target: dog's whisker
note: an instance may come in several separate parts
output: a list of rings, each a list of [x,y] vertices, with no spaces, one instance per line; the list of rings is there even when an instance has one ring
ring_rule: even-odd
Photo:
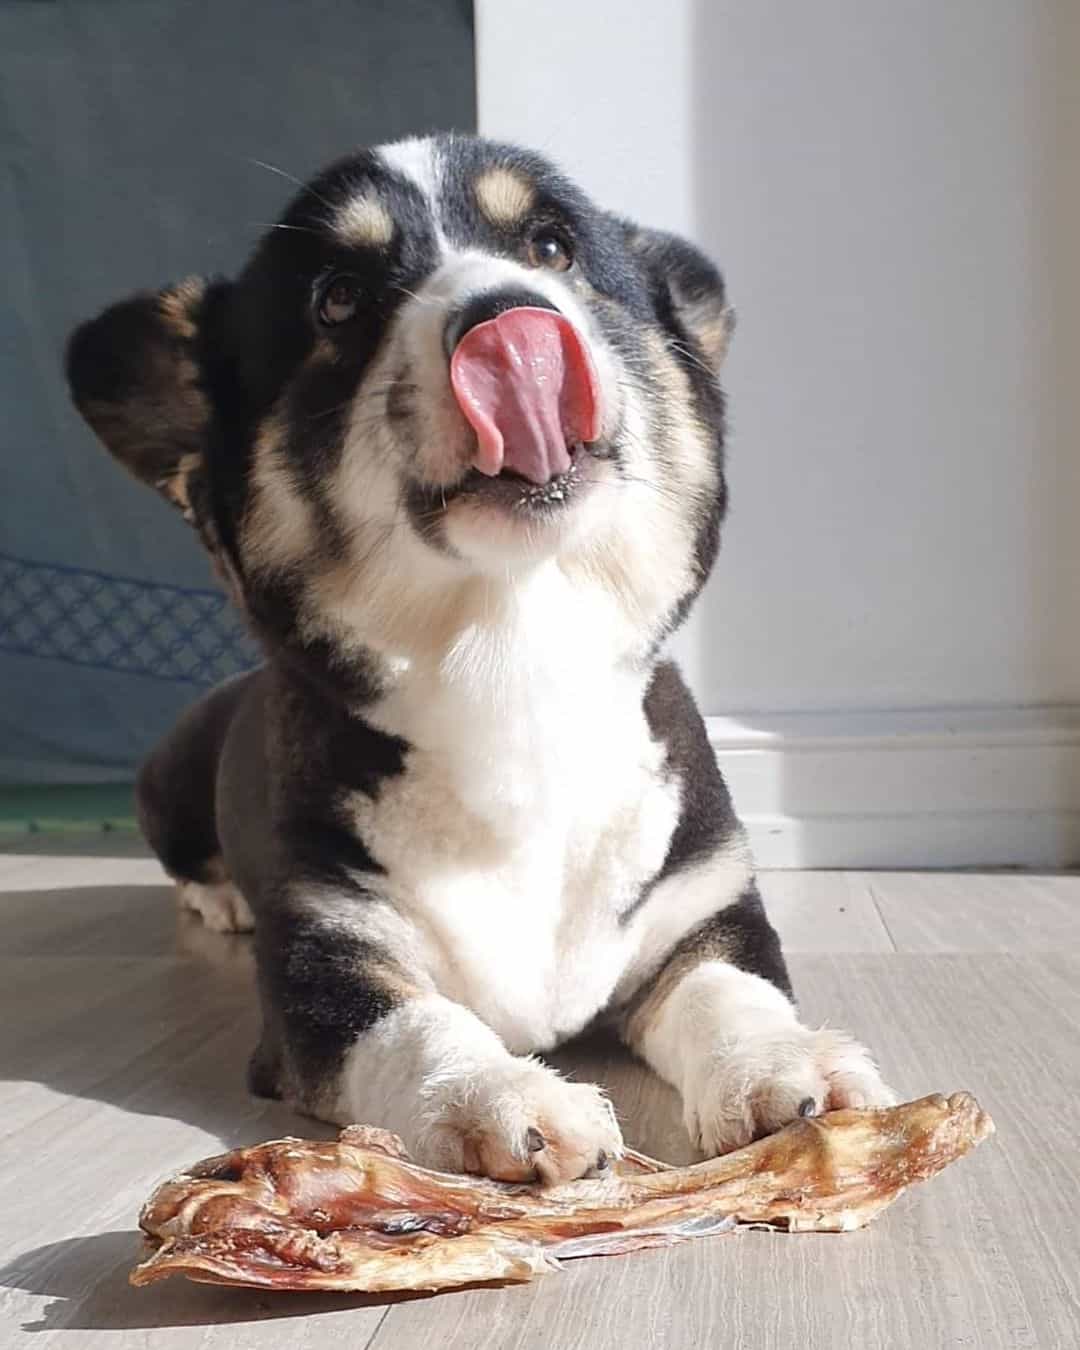
[[[414,291],[403,285],[394,283],[392,287],[394,290],[405,295],[421,305],[432,307],[439,307],[439,302],[419,295]]]
[[[308,414],[308,420],[315,421],[341,411],[350,406],[351,400],[347,399],[339,403],[318,411]]]
[[[408,394],[415,394],[418,390],[418,385],[408,382],[392,380],[383,385],[367,389],[360,393],[353,395],[330,407],[306,414],[311,421],[333,414],[347,407],[360,408],[369,403],[381,404],[385,408],[386,397],[393,389]]]
[[[329,210],[334,213],[337,209],[333,204],[319,194],[307,183],[280,167],[255,157],[247,156],[248,162],[264,169],[281,177],[307,192]]]
[[[669,339],[667,345],[670,350],[681,355],[709,376],[714,378],[715,372],[703,360],[683,344],[673,339]]]
[[[248,221],[248,225],[255,228],[307,233],[321,238],[321,232],[305,226],[291,225],[280,222],[270,222]]]

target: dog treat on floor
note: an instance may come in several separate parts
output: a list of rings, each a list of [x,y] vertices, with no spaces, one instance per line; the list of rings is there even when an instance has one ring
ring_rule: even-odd
[[[630,1153],[602,1175],[549,1189],[432,1172],[410,1162],[396,1136],[368,1126],[349,1126],[336,1141],[277,1140],[210,1158],[158,1188],[141,1212],[140,1225],[158,1249],[130,1274],[132,1284],[142,1285],[179,1273],[201,1282],[288,1290],[431,1291],[485,1281],[526,1281],[569,1258],[617,1254],[756,1224],[791,1232],[852,1230],[863,1226],[913,1183],[935,1174],[994,1132],[992,1121],[970,1094],[936,1095],[888,1109],[838,1111],[802,1120],[738,1151],[687,1168],[673,1168]]]

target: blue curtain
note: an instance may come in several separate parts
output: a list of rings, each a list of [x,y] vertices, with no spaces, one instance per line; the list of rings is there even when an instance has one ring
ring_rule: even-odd
[[[113,464],[68,404],[61,366],[64,341],[73,325],[126,293],[200,272],[231,273],[300,179],[351,147],[439,128],[474,129],[475,103],[471,5],[450,0],[3,0],[0,20],[0,784],[127,781],[140,757],[197,693],[255,658],[192,534],[175,513]]]

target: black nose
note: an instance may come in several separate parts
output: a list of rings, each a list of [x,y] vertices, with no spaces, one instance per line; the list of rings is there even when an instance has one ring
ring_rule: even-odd
[[[446,353],[450,356],[463,336],[471,329],[509,310],[522,307],[542,308],[558,312],[557,306],[544,296],[522,287],[494,289],[470,297],[450,313],[444,329],[444,342]]]

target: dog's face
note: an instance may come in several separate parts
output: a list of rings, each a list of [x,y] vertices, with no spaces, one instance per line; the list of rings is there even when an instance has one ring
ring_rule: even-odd
[[[607,595],[624,618],[628,648],[646,651],[681,618],[712,564],[723,507],[722,402],[716,377],[730,328],[722,283],[715,269],[688,244],[606,215],[539,156],[483,140],[453,137],[410,141],[343,159],[300,192],[234,283],[193,281],[119,304],[75,333],[68,369],[77,404],[111,451],[134,472],[184,508],[234,585],[234,591],[271,645],[342,662],[350,651],[406,659],[475,594],[550,562]]]

